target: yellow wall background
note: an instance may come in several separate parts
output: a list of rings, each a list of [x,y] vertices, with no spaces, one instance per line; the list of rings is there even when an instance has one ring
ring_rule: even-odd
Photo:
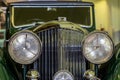
[[[107,0],[82,0],[85,1],[93,2],[95,6],[95,13],[96,25],[97,29],[99,29],[103,28],[111,34],[112,34],[112,25],[110,19],[110,8],[108,4]]]
[[[107,27],[110,26],[109,15],[109,8],[107,4],[107,1],[105,0],[91,0],[92,2],[94,2],[95,6],[95,13],[96,21],[97,25],[96,23],[97,29],[101,29],[99,28],[104,27],[105,29],[109,28]],[[85,1],[90,1],[90,0],[84,0]]]

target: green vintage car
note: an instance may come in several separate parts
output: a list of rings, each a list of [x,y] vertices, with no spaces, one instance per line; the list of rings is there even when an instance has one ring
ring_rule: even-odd
[[[7,66],[7,68],[5,68],[3,72],[7,71],[6,73],[0,74],[0,76],[2,75],[6,75],[2,77],[4,77],[9,74],[9,79],[0,79],[3,80],[100,80],[100,78],[98,78],[99,74],[98,70],[99,66],[100,65],[107,62],[113,56],[114,46],[113,42],[108,33],[104,31],[100,31],[96,30],[94,12],[94,4],[89,2],[81,2],[83,1],[78,2],[78,1],[71,2],[63,1],[65,2],[55,1],[35,1],[33,2],[26,2],[12,3],[8,6],[6,14],[6,26],[5,45],[2,49],[4,56],[5,61],[4,65],[0,65],[4,67]]]

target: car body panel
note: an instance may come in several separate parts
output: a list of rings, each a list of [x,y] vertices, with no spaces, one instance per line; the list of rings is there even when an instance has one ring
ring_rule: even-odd
[[[109,61],[106,63],[102,65],[101,65],[100,69],[100,73],[102,77],[103,80],[120,80],[120,43],[118,43],[115,47],[114,54],[110,61]]]
[[[14,80],[14,79],[6,63],[3,55],[4,55],[3,52],[2,48],[0,48],[0,80]]]

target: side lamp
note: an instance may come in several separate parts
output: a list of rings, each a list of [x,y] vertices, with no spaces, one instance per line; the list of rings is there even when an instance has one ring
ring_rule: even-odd
[[[101,80],[101,79],[95,76],[95,72],[92,70],[87,70],[86,72],[85,70],[84,77],[85,79],[90,80]]]
[[[33,69],[34,70],[29,70],[26,75],[26,76],[28,79],[29,80],[38,80],[40,77],[40,75],[38,71]]]

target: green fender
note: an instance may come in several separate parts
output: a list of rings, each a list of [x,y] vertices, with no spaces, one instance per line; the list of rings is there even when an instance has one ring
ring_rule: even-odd
[[[5,61],[3,57],[3,52],[1,48],[0,51],[0,80],[14,80],[14,79],[11,74],[9,70],[6,65]]]
[[[119,62],[116,66],[114,70],[113,79],[116,80],[120,80],[120,59]]]
[[[114,73],[113,76],[114,80],[120,80],[120,47],[119,48],[116,55],[116,63],[115,61],[116,65],[114,69]],[[120,44],[118,45],[120,46]]]
[[[102,80],[120,80],[120,42],[119,44],[115,46],[115,49],[114,54],[111,60],[108,62],[102,65],[100,71],[101,69],[100,73],[101,72],[100,74],[102,75]]]
[[[110,72],[106,74],[103,80],[120,80],[120,60],[118,61],[116,61],[111,68],[112,69],[107,72]]]

